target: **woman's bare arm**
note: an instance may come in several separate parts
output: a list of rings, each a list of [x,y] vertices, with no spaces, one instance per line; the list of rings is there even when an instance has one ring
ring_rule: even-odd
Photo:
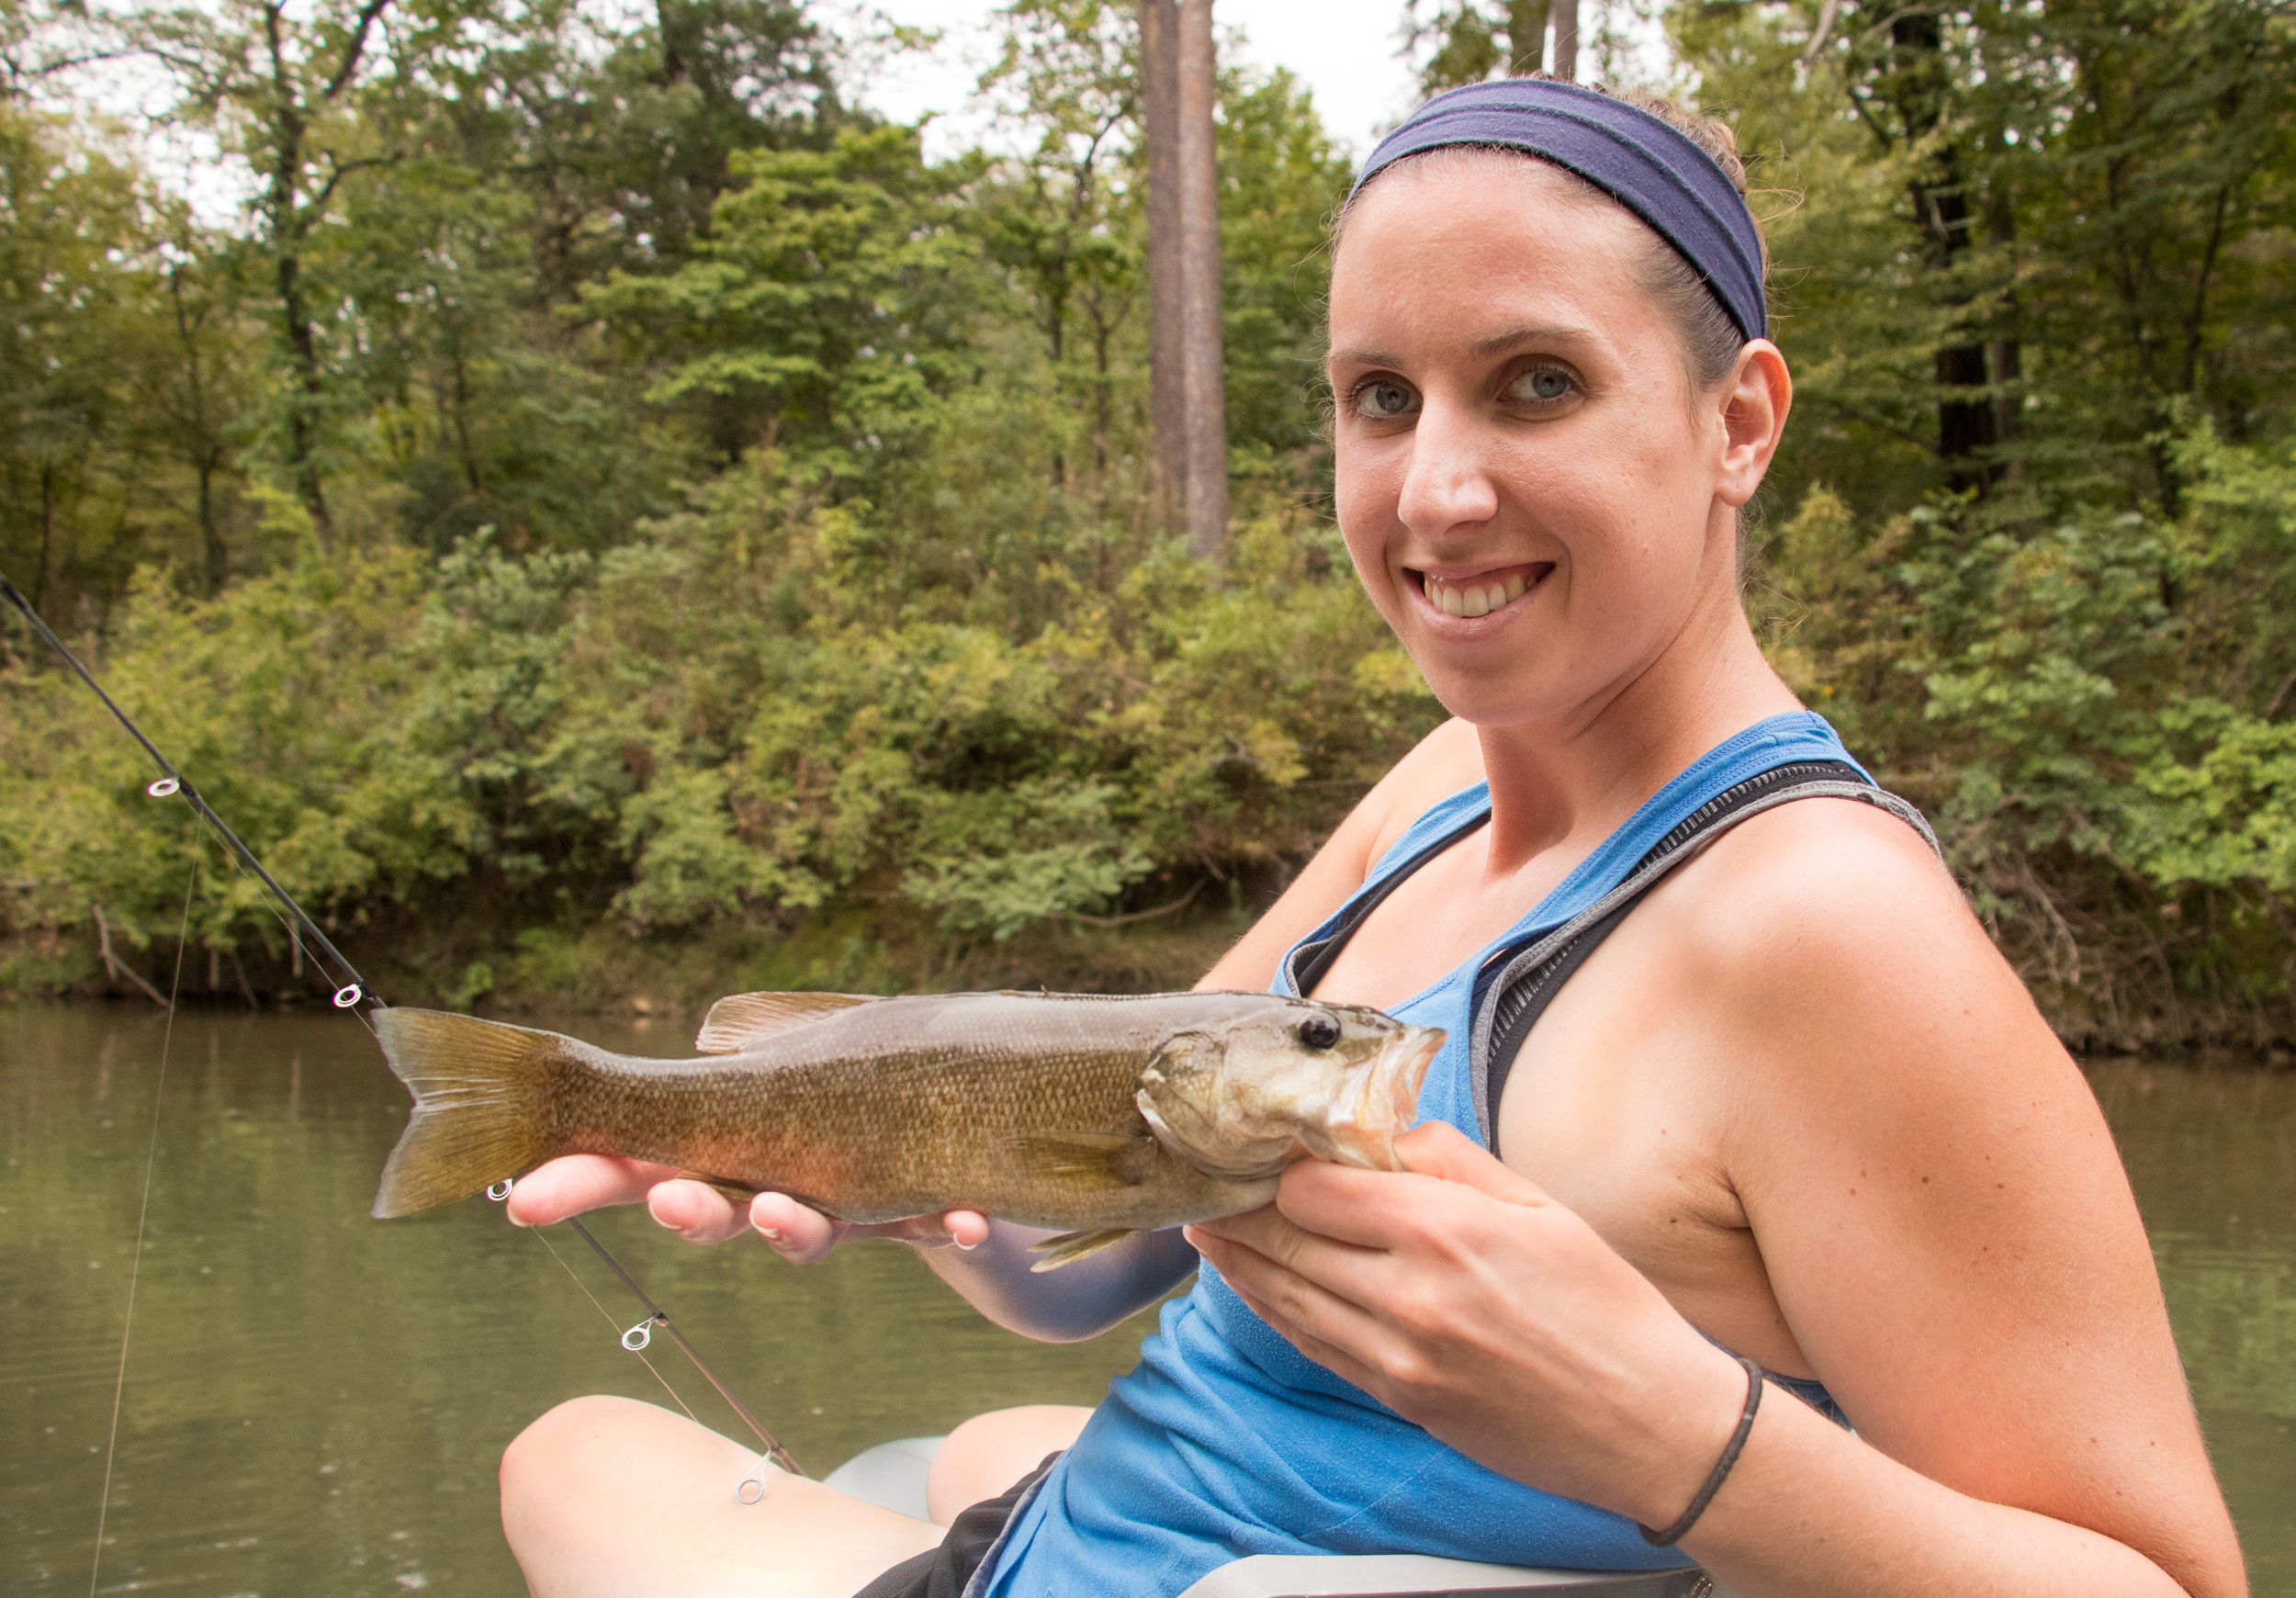
[[[1690,910],[1684,1041],[1731,1089],[1721,1155],[1795,1344],[1859,1425],[1854,1435],[1776,1392],[1762,1407],[1745,1454],[1684,1548],[1748,1598],[1958,1593],[2236,1595],[2245,1590],[2238,1550],[2189,1404],[2142,1227],[2102,1119],[2084,1082],[1941,872],[1887,818],[1853,816],[1818,835],[1750,823]],[[1661,1525],[1683,1511],[1721,1449],[1745,1396],[1745,1375],[1578,1216],[1455,1132],[1431,1126],[1410,1134],[1411,1176],[1296,1166],[1273,1209],[1195,1229],[1204,1252],[1250,1302],[1305,1351],[1502,1473]]]

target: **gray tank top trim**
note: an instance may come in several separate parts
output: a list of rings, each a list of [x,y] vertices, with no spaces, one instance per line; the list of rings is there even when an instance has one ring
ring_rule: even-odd
[[[1943,852],[1930,826],[1914,805],[1869,782],[1851,779],[1825,777],[1795,779],[1702,821],[1695,816],[1676,833],[1680,842],[1663,843],[1619,884],[1565,923],[1490,968],[1477,1002],[1469,1061],[1475,1110],[1489,1146],[1497,1153],[1496,1105],[1492,1101],[1492,1042],[1503,999],[1570,949],[1576,940],[1628,907],[1674,870],[1695,857],[1729,828],[1762,812],[1802,799],[1823,797],[1851,799],[1869,804],[1908,823],[1942,861]],[[1727,793],[1712,804],[1717,805],[1732,796]]]

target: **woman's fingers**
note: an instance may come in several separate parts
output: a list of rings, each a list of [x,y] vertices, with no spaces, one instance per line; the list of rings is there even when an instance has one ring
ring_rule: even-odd
[[[1552,1200],[1537,1185],[1503,1164],[1489,1151],[1446,1122],[1428,1121],[1394,1139],[1394,1150],[1409,1172],[1464,1185],[1503,1201],[1530,1206],[1548,1204]]]
[[[961,1249],[969,1250],[979,1246],[989,1235],[989,1219],[978,1211],[958,1210],[898,1224],[919,1229],[908,1238],[932,1245],[951,1244]]]
[[[702,1182],[686,1177],[658,1182],[647,1196],[647,1208],[654,1221],[687,1241],[698,1244],[716,1244],[747,1231],[748,1221],[720,1191]]]
[[[850,1229],[783,1194],[762,1191],[752,1199],[747,1220],[776,1252],[794,1263],[815,1263],[827,1255]]]
[[[1385,1401],[1389,1398],[1379,1373],[1358,1360],[1347,1350],[1313,1334],[1222,1269],[1222,1276],[1252,1311],[1268,1324],[1307,1357]]]
[[[1403,1354],[1402,1340],[1378,1308],[1334,1290],[1244,1243],[1189,1227],[1188,1237],[1252,1310],[1310,1358],[1387,1401],[1391,1393],[1383,1367]]]
[[[761,1193],[752,1201],[747,1220],[780,1255],[794,1263],[814,1263],[826,1256],[838,1243],[853,1238],[887,1237],[929,1246],[951,1244],[969,1250],[986,1239],[990,1228],[987,1217],[972,1210],[953,1210],[942,1214],[873,1225],[851,1225],[832,1220],[780,1193]]]
[[[516,1181],[506,1207],[511,1221],[527,1226],[552,1224],[592,1209],[644,1201],[651,1188],[676,1175],[674,1167],[646,1162],[587,1154],[551,1160]]]

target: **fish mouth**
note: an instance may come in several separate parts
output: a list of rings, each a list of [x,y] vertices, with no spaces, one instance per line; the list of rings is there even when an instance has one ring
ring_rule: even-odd
[[[1407,1168],[1393,1148],[1394,1139],[1416,1121],[1418,1098],[1428,1068],[1448,1038],[1444,1029],[1406,1026],[1382,1049],[1351,1088],[1335,1102],[1319,1135],[1302,1138],[1315,1154],[1334,1162],[1373,1170],[1401,1171]]]

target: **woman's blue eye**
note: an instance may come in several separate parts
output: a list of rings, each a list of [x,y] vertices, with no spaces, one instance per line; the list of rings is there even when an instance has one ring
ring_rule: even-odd
[[[1390,380],[1369,383],[1356,392],[1356,407],[1359,415],[1368,420],[1388,420],[1400,415],[1412,407],[1413,398],[1408,387]]]
[[[1576,385],[1568,372],[1553,367],[1540,367],[1520,374],[1509,386],[1509,397],[1519,401],[1539,404],[1550,404],[1569,397]]]

